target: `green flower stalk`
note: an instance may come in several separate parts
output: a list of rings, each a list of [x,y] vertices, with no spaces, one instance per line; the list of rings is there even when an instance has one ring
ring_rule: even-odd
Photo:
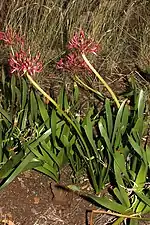
[[[109,92],[114,100],[118,108],[120,108],[120,104],[115,94],[107,83],[100,75],[95,69],[92,65],[87,58],[83,52],[82,56],[84,60],[89,67],[96,76],[106,88]]]
[[[84,86],[84,87],[98,96],[102,99],[104,100],[104,96],[98,91],[90,87],[82,81],[79,77],[75,75],[75,81],[78,82],[79,85]]]

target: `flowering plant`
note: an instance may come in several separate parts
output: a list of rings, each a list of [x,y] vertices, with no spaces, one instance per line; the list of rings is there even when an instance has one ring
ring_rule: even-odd
[[[66,58],[61,58],[59,62],[57,64],[57,68],[60,69],[67,71],[72,71],[74,74],[79,73],[84,71],[86,74],[86,72],[90,73],[93,72],[96,76],[102,83],[107,89],[116,103],[116,104],[119,109],[120,105],[120,104],[116,96],[112,90],[109,86],[105,81],[95,69],[89,61],[86,56],[87,54],[91,53],[96,55],[99,49],[99,45],[95,43],[92,39],[86,37],[82,29],[80,32],[75,34],[67,46],[68,50],[71,50],[71,53],[66,56],[64,57]],[[81,84],[98,95],[102,97],[102,94],[98,92],[98,91],[88,87],[77,75],[75,75],[76,81],[80,84]]]

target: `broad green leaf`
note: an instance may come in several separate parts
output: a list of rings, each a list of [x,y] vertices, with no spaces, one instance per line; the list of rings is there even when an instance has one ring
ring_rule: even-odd
[[[27,84],[25,80],[26,79],[22,79],[22,83],[23,87],[22,92],[22,97],[21,95],[22,99],[22,109],[24,109],[27,99],[28,93],[28,89]]]
[[[57,182],[58,182],[58,175],[56,176],[48,169],[43,166],[38,166],[40,167],[36,167],[35,170],[39,171],[46,175],[47,175]]]
[[[33,90],[31,90],[30,95],[30,104],[31,114],[32,120],[38,121],[37,120],[38,110],[37,101],[34,93]]]
[[[10,159],[4,164],[0,170],[0,177],[1,179],[7,177],[17,165],[18,164],[20,163],[24,155],[23,149],[22,151],[21,151]]]
[[[125,106],[126,100],[124,100],[124,101],[121,105],[117,113],[117,116],[116,117],[114,126],[113,131],[111,143],[112,145],[113,146],[116,136],[118,129],[120,129],[121,122],[123,111]]]
[[[6,78],[4,69],[4,65],[2,65],[2,71],[1,69],[2,74],[1,79],[2,79],[3,91],[5,94],[5,82],[6,84],[5,80]]]
[[[49,156],[58,166],[59,167],[60,167],[59,160],[57,157],[56,153],[55,155],[52,149],[52,147],[51,147],[46,143],[43,141],[41,144],[41,145],[44,149],[49,155]]]
[[[56,176],[54,177],[58,177],[58,175],[59,171],[57,166],[53,165],[53,167],[46,163],[45,164],[44,162],[43,167],[48,170]]]
[[[35,169],[35,168],[43,165],[45,163],[39,159],[35,158],[34,157],[31,161],[31,163],[30,161],[24,169],[23,172],[28,170]]]
[[[115,195],[118,199],[120,202],[121,204],[123,201],[123,199],[122,194],[119,189],[115,187],[113,190],[113,191]]]
[[[118,159],[121,157],[117,158],[118,154],[116,154],[114,165],[115,178],[118,185],[118,189],[120,190],[120,197],[122,197],[122,199],[120,199],[122,204],[129,208],[130,206],[130,202],[128,197],[128,193],[127,193],[125,185],[122,178],[121,173],[122,172],[119,166],[118,165]]]
[[[122,139],[121,130],[119,130],[116,132],[116,136],[113,148],[115,149],[113,150],[117,150],[121,148],[123,144],[122,143]]]
[[[120,171],[125,177],[128,181],[129,183],[130,181],[130,179],[127,172],[126,164],[126,160],[124,156],[121,152],[117,151],[115,151],[114,156],[115,163],[117,164],[120,170]]]
[[[142,193],[143,192],[140,193],[135,191],[135,194],[144,202],[150,207],[150,196],[147,196]]]
[[[107,130],[109,138],[111,138],[113,126],[112,111],[111,112],[110,100],[106,98],[105,105],[106,114],[107,126]]]
[[[31,162],[34,157],[33,153],[29,153],[22,161],[14,170],[11,174],[9,177],[8,175],[8,177],[4,183],[2,183],[2,186],[1,184],[0,189],[3,189],[5,187],[15,179],[16,177],[17,176],[22,172],[27,165]]]
[[[51,125],[52,135],[53,141],[55,144],[56,136],[56,127],[57,119],[56,110],[53,109],[52,111],[51,118]]]
[[[46,106],[41,99],[40,96],[36,95],[39,108],[42,118],[45,124],[48,129],[50,128],[50,124],[48,110],[47,112]]]
[[[123,135],[126,131],[128,124],[129,114],[130,116],[129,106],[126,104],[123,111],[121,125],[121,134]]]
[[[87,137],[89,141],[89,142],[91,145],[93,149],[93,150],[97,156],[97,150],[94,139],[93,138],[93,131],[92,124],[89,120],[89,123],[86,125],[84,125],[84,129]]]
[[[150,170],[150,146],[147,145],[146,148],[146,152],[147,162]]]
[[[64,148],[60,151],[59,152],[57,156],[57,160],[59,161],[59,167],[62,167],[63,166],[65,161],[66,161],[66,157],[65,150]]]
[[[141,90],[139,95],[138,106],[138,118],[143,117],[143,115],[145,107],[145,101],[144,94],[143,90]]]
[[[39,147],[40,151],[43,157],[43,161],[49,165],[49,166],[53,167],[54,163],[54,162],[49,155],[45,150],[46,149],[43,149],[40,145]]]
[[[140,201],[136,209],[136,213],[141,213],[145,208],[147,204],[146,204],[142,201]]]
[[[16,96],[15,91],[16,83],[16,79],[15,75],[12,75],[11,80],[11,88],[12,102],[12,108],[14,106],[15,102],[15,94]]]
[[[129,208],[124,205],[118,203],[112,200],[107,198],[108,197],[99,197],[91,195],[85,195],[88,197],[93,200],[93,201],[106,208],[115,212],[123,214],[127,213],[129,210],[127,209]]]
[[[109,137],[108,138],[107,132],[104,128],[103,123],[102,125],[101,119],[98,124],[99,129],[101,134],[105,141],[108,149],[111,154],[112,154],[112,149]]]
[[[21,110],[21,93],[20,89],[16,86],[15,85],[15,88],[16,98],[17,96],[16,101]]]
[[[136,121],[135,125],[132,129],[132,136],[133,134],[135,141],[136,139],[136,142],[140,144],[142,136],[143,136],[143,132],[144,122],[143,118],[138,118]]]
[[[27,119],[28,113],[28,103],[27,103],[23,112],[22,119],[21,117],[22,120],[20,126],[21,124],[21,130],[23,130],[27,127],[28,117]]]
[[[51,133],[51,128],[49,129],[36,140],[29,144],[28,142],[28,146],[34,148],[38,146],[40,142],[42,142],[46,140],[48,136],[49,137]]]
[[[3,142],[2,135],[3,127],[1,118],[1,114],[0,117],[0,163],[2,163],[3,153]]]
[[[146,165],[147,163],[146,154],[144,149],[143,148],[139,146],[139,144],[135,142],[133,138],[130,136],[128,136],[128,139],[130,143],[133,148],[138,154],[144,162]]]
[[[65,147],[68,147],[69,145],[68,137],[65,135],[62,136],[63,144]]]
[[[70,131],[70,129],[68,125],[67,124],[63,124],[65,125],[63,126],[61,134],[60,139],[62,142],[63,144],[64,140],[64,136],[68,139],[69,139]]]
[[[73,135],[70,140],[69,143],[69,147],[71,147],[74,143],[75,145],[76,138],[76,137],[77,136]]]
[[[38,150],[40,149],[35,147],[34,149],[31,145],[27,148],[38,158],[38,159],[44,162],[44,157],[40,151]]]
[[[141,160],[141,165],[137,175],[133,189],[137,192],[141,192],[143,190],[144,184],[145,184],[148,170],[148,166],[144,164]]]
[[[0,111],[1,115],[5,117],[10,123],[12,123],[12,119],[10,115],[4,110],[3,110],[1,106],[0,107]]]

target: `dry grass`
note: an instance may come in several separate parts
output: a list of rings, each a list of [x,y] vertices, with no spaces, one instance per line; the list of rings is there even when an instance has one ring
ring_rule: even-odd
[[[64,76],[56,73],[55,64],[60,57],[65,53],[65,47],[67,42],[74,32],[81,28],[84,29],[86,33],[100,43],[101,47],[101,51],[98,57],[94,57],[93,62],[96,66],[97,70],[105,76],[108,82],[116,85],[116,89],[119,89],[123,87],[119,85],[127,74],[134,70],[136,63],[141,67],[149,66],[150,62],[150,4],[149,0],[95,0],[36,0],[21,0],[6,1],[2,0],[0,7],[3,13],[1,20],[4,29],[9,25],[25,34],[29,43],[33,50],[38,50],[40,51],[45,64],[45,70],[41,80],[47,88],[51,85],[59,86],[64,81]],[[92,80],[96,88],[101,88],[97,82],[98,81]],[[65,80],[69,85],[69,80]],[[49,77],[47,74],[53,74]]]

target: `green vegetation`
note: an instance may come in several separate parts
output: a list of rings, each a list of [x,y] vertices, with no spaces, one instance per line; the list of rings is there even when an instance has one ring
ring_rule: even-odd
[[[6,11],[6,16],[2,18],[2,25],[3,29],[0,33],[0,41],[1,51],[6,53],[1,56],[0,91],[0,189],[6,187],[17,175],[26,170],[34,169],[47,175],[59,183],[60,170],[66,164],[70,166],[75,176],[80,175],[81,171],[87,173],[90,182],[95,194],[83,193],[74,184],[67,187],[90,199],[104,208],[111,210],[110,214],[117,218],[113,225],[119,224],[127,219],[130,225],[138,224],[143,215],[150,212],[150,197],[149,182],[150,160],[149,129],[150,120],[149,109],[149,45],[150,17],[149,13],[150,5],[147,1],[105,1],[67,1],[50,1],[44,0],[35,2],[26,0],[22,2],[18,1],[11,2],[9,7],[4,1],[1,8]],[[108,191],[109,195],[104,197],[100,195],[109,183],[110,187]],[[119,90],[118,85],[125,78],[127,82],[120,86],[125,92]],[[105,77],[100,76],[101,72]]]

